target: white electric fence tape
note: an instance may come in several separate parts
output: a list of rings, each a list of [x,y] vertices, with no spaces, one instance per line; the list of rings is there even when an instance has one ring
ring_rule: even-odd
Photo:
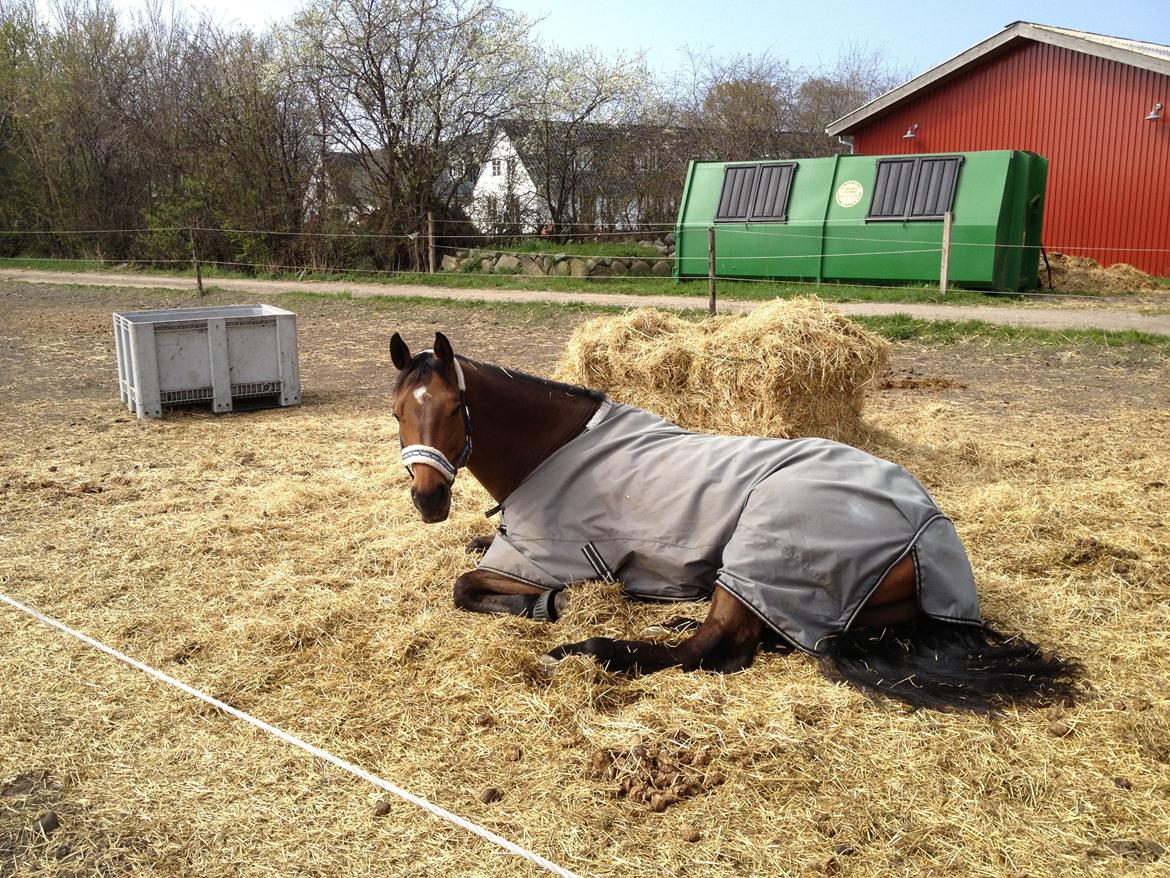
[[[303,740],[225,703],[170,676],[124,654],[0,592],[0,601],[37,620],[77,639],[120,661],[254,726],[271,735],[378,787],[436,816],[468,831],[563,878],[580,878],[582,877],[470,821]]]

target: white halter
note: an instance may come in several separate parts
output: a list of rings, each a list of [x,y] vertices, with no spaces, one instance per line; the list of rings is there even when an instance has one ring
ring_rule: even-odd
[[[465,463],[471,452],[471,426],[470,415],[465,396],[466,387],[463,371],[457,359],[453,359],[461,405],[463,410],[466,439],[464,447],[453,464],[442,452],[431,446],[416,444],[402,447],[401,456],[409,475],[413,476],[413,465],[424,464],[436,470],[449,482],[453,482],[460,467]],[[433,354],[433,350],[425,350],[422,354]]]

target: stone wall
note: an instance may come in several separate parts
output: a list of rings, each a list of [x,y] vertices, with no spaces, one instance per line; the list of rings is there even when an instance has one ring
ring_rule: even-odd
[[[521,254],[504,251],[480,249],[462,249],[442,258],[442,271],[471,273],[516,274],[540,276],[604,277],[641,276],[670,277],[674,270],[673,235],[669,235],[666,248],[659,246],[660,255],[656,257],[636,256],[584,256],[544,253]]]

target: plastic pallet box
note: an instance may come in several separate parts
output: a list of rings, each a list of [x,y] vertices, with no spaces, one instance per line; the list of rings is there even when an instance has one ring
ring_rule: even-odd
[[[113,313],[113,323],[121,400],[140,418],[161,418],[163,406],[208,402],[216,413],[233,411],[233,400],[270,397],[282,407],[301,403],[295,313],[263,304]]]

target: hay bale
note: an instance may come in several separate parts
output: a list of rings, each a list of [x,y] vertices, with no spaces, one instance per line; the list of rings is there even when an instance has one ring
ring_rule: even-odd
[[[773,301],[744,316],[723,316],[696,322],[654,309],[641,309],[618,316],[596,318],[581,325],[572,336],[557,367],[556,378],[605,390],[613,399],[651,410],[690,430],[730,434],[790,437],[811,435],[850,440],[862,434],[860,417],[866,389],[885,370],[889,344],[814,298]]]

